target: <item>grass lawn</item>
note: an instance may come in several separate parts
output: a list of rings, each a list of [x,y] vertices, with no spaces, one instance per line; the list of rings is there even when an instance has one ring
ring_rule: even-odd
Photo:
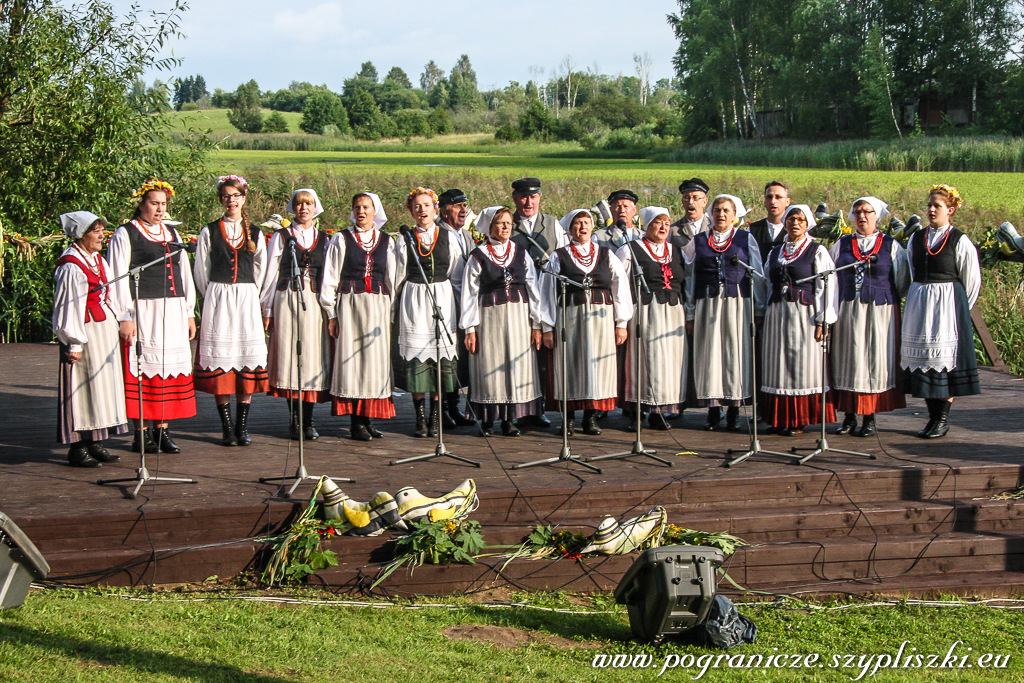
[[[583,613],[568,614],[527,607],[474,603],[465,598],[437,601],[418,609],[244,602],[234,594],[187,595],[59,590],[31,594],[21,609],[0,612],[0,681],[59,681],[242,681],[256,683],[303,681],[511,681],[776,680],[985,681],[1022,680],[1020,645],[1024,636],[1024,619],[1019,611],[966,606],[956,607],[884,606],[812,611],[761,606],[740,607],[760,628],[756,643],[725,651],[670,642],[656,648],[632,642],[626,614],[606,596],[514,596],[542,607],[572,609]],[[771,656],[786,655],[785,668],[767,667],[764,662]],[[761,665],[742,669],[737,654],[745,658],[760,656]],[[302,591],[297,597],[331,600],[330,596]],[[899,663],[907,668],[890,667],[905,640]],[[936,667],[946,660],[947,668],[926,668],[930,654]],[[1003,668],[990,668],[998,661],[981,657],[996,654]]]
[[[191,127],[203,129],[209,129],[214,133],[237,133],[237,129],[228,122],[228,109],[208,109],[205,110],[172,112],[172,116],[175,121],[174,130],[187,129]],[[288,123],[289,133],[301,133],[299,126],[302,116],[301,112],[280,112]],[[269,109],[261,109],[264,119],[273,112]]]

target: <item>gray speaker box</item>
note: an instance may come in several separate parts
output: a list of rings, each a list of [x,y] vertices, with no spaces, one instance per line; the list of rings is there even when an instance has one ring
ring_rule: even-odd
[[[48,564],[35,546],[16,524],[0,511],[0,608],[15,608],[23,603],[32,582],[45,579],[50,570]]]

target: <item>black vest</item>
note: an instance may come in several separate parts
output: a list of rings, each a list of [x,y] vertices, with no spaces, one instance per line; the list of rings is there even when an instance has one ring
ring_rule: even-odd
[[[450,262],[450,239],[445,228],[437,227],[436,241],[433,249],[428,256],[421,257],[418,252],[418,242],[406,240],[406,245],[409,255],[409,259],[406,269],[406,282],[421,284],[443,282],[448,280],[448,273]],[[423,268],[423,274],[413,261],[418,259]],[[424,282],[423,275],[428,279]]]
[[[300,271],[304,277],[309,276],[311,291],[315,293],[319,293],[322,283],[328,238],[325,232],[318,230],[316,240],[311,248],[303,249],[296,240],[296,258]],[[288,243],[293,237],[290,231],[285,227],[277,231],[281,237],[284,250],[280,263],[277,290],[282,291],[289,287],[292,271],[292,263]]]
[[[878,250],[876,264],[865,260],[865,265],[847,268],[836,273],[839,284],[839,301],[852,301],[858,298],[858,279],[859,281],[859,300],[864,304],[873,303],[880,305],[892,305],[899,302],[891,253],[893,240],[891,236],[878,234],[876,246],[881,245]],[[857,235],[848,235],[841,238],[836,261],[836,268],[846,266],[857,261],[852,248]]]
[[[735,298],[741,294],[745,298],[751,296],[751,282],[749,273],[740,263],[750,264],[748,232],[736,229],[729,247],[723,252],[718,252],[710,246],[713,236],[711,231],[700,233],[694,238],[695,256],[693,264],[693,276],[695,280],[695,299],[714,298],[719,296],[720,290],[724,287],[726,297]],[[733,265],[732,261],[735,255],[740,261]]]
[[[613,304],[611,291],[612,275],[610,264],[610,250],[601,247],[594,242],[591,247],[598,250],[597,261],[591,273],[585,273],[575,264],[570,253],[570,247],[559,248],[555,253],[559,254],[560,272],[563,276],[588,287],[591,294],[591,299],[594,304]],[[574,305],[582,305],[586,303],[586,287],[566,284],[565,291],[569,298],[567,303]]]
[[[178,298],[185,296],[182,277],[177,250],[171,247],[165,242],[154,242],[146,238],[133,221],[124,226],[128,233],[131,246],[131,260],[129,267],[133,269],[151,262],[168,254],[173,254],[162,263],[158,263],[142,271],[140,275],[138,298],[145,299]],[[173,241],[180,241],[179,235],[173,228],[169,228]],[[133,300],[136,296],[135,287],[129,285]]]
[[[210,238],[210,266],[209,281],[234,284],[240,283],[255,284],[254,261],[255,254],[248,251],[245,244],[236,249],[232,248],[225,239],[222,233],[220,219],[207,225]],[[251,225],[248,238],[257,244],[259,233],[259,228]]]
[[[504,268],[497,265],[486,255],[487,243],[471,251],[471,257],[477,260],[481,265],[479,293],[481,306],[486,307],[514,302],[528,301],[526,285],[526,251],[517,246],[512,261]],[[514,243],[509,242],[508,249]]]
[[[946,283],[959,281],[959,272],[956,262],[956,250],[959,240],[963,237],[963,233],[950,225],[948,237],[938,254],[929,254],[927,247],[927,229],[920,230],[911,237],[913,248],[913,281],[921,284],[940,283]]]
[[[774,247],[770,254],[769,265],[769,280],[772,286],[772,294],[769,303],[777,303],[782,301],[797,302],[809,306],[814,304],[815,281],[812,280],[795,285],[795,281],[814,275],[814,258],[818,249],[824,248],[820,243],[812,242],[806,248],[803,254],[793,262],[786,265],[778,263],[778,254],[785,246]]]
[[[346,229],[342,233],[346,248],[343,266],[341,271],[338,291],[342,293],[364,293],[368,292],[387,295],[391,294],[387,284],[387,259],[391,244],[390,237],[382,231],[378,231],[379,236],[378,243],[369,254],[360,246],[352,229]]]
[[[641,287],[641,300],[644,305],[649,305],[654,299],[660,304],[678,305],[682,303],[684,278],[685,273],[681,250],[674,249],[669,263],[664,266],[653,258],[641,239],[628,242],[633,258],[633,268],[640,268],[650,291],[645,293]],[[635,287],[630,287],[631,291],[635,302]],[[669,278],[669,283],[664,282],[667,274]],[[667,242],[664,248],[669,248]]]

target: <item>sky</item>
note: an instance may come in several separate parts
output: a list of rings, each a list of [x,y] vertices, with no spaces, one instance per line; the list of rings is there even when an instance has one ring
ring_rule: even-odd
[[[635,75],[634,53],[651,55],[651,83],[673,76],[671,59],[678,46],[665,15],[678,11],[677,0],[642,0],[634,4],[610,0],[569,1],[465,2],[452,0],[421,3],[401,0],[297,2],[193,0],[180,25],[187,37],[172,41],[169,52],[184,62],[171,73],[152,72],[147,80],[202,74],[210,91],[218,87],[228,91],[253,78],[264,91],[286,88],[291,81],[305,81],[341,92],[344,80],[355,74],[364,61],[372,61],[382,78],[393,65],[403,69],[417,88],[424,65],[431,60],[448,73],[462,54],[468,54],[481,90],[503,88],[513,79],[523,85],[530,79],[544,80],[561,73],[564,59],[570,55],[576,70],[595,70],[606,75]],[[136,0],[142,10],[166,11],[174,0]],[[132,4],[131,0],[112,0],[113,7],[123,16]]]

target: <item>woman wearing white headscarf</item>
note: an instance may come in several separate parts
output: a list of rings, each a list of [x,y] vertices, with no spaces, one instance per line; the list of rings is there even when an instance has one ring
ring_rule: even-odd
[[[842,236],[831,248],[830,255],[838,268],[855,263],[863,264],[837,272],[839,308],[830,353],[833,387],[832,394],[836,409],[845,412],[844,422],[836,433],[868,437],[876,433],[875,414],[905,407],[906,401],[901,385],[902,374],[899,364],[900,336],[900,303],[910,284],[910,270],[906,252],[896,240],[877,231],[877,225],[889,213],[886,203],[870,195],[853,201],[848,217],[855,227],[855,234]],[[864,416],[861,428],[857,430],[857,414]]]
[[[391,311],[395,287],[396,266],[391,237],[380,229],[388,220],[378,195],[364,191],[352,197],[351,227],[333,235],[327,250],[323,282],[319,299],[328,319],[328,330],[336,342],[331,387],[333,415],[351,415],[351,439],[363,441],[384,436],[370,422],[370,418],[389,419],[395,415],[392,393],[391,340]]]
[[[644,234],[640,239],[623,244],[615,253],[622,263],[636,310],[628,324],[629,334],[625,364],[625,399],[627,403],[637,403],[636,352],[641,351],[640,376],[643,389],[640,399],[640,413],[649,412],[648,423],[652,429],[669,430],[664,414],[680,412],[686,399],[687,383],[687,337],[685,329],[684,287],[685,265],[681,251],[670,242],[671,220],[668,209],[661,207],[646,207],[639,212]],[[639,268],[643,274],[649,293],[641,289],[639,302],[635,300],[634,268]],[[637,324],[642,315],[642,339],[637,338]]]
[[[269,240],[267,266],[261,296],[265,329],[270,331],[268,362],[270,395],[287,398],[289,406],[291,439],[298,439],[301,427],[304,440],[316,440],[318,436],[312,421],[313,409],[316,403],[330,401],[331,371],[330,343],[325,314],[317,299],[322,286],[328,241],[328,235],[319,229],[315,220],[324,210],[315,190],[305,188],[294,191],[285,210],[294,214],[294,220],[289,226],[276,231]],[[298,376],[296,364],[296,340],[300,327],[302,343],[302,377]],[[303,307],[292,277],[293,263],[299,265],[298,286],[302,292]],[[291,258],[294,244],[295,261]]]
[[[535,267],[527,252],[510,240],[514,222],[511,208],[495,206],[483,210],[477,220],[477,229],[488,236],[485,242],[471,252],[463,276],[460,325],[466,332],[465,345],[469,352],[470,386],[469,400],[476,417],[481,420],[481,432],[486,436],[493,434],[493,421],[500,420],[502,435],[517,436],[521,433],[512,420],[532,415],[542,415],[544,408],[536,355],[531,347],[540,349],[543,331],[551,331],[554,321],[539,290]]]
[[[754,316],[760,324],[764,309],[765,288],[763,279],[751,275],[742,264],[747,264],[760,274],[762,265],[756,238],[748,231],[737,227],[747,212],[741,200],[733,195],[721,194],[712,201],[709,212],[712,229],[696,235],[683,251],[683,257],[693,273],[687,282],[687,328],[692,330],[694,347],[694,369],[697,406],[709,408],[705,429],[711,431],[719,429],[722,405],[726,407],[726,431],[738,429],[739,406],[750,404],[754,391],[750,373],[753,351],[753,341],[750,336],[750,297],[754,298]]]
[[[823,323],[835,323],[836,289],[833,282],[829,283],[829,298],[825,299],[822,279],[799,283],[797,281],[835,267],[826,248],[807,235],[808,230],[816,225],[810,206],[802,204],[790,206],[782,218],[788,237],[783,244],[772,248],[766,269],[772,293],[766,307],[763,331],[763,354],[764,368],[762,382],[765,403],[764,420],[782,435],[790,436],[803,433],[804,425],[835,421],[835,410],[830,400],[826,400],[826,415],[821,415],[820,394],[828,391],[827,379],[823,378],[819,344],[824,338]]]
[[[621,263],[615,254],[591,241],[593,220],[588,209],[574,209],[560,220],[561,227],[568,232],[571,242],[550,255],[549,269],[585,286],[567,285],[565,318],[566,350],[564,359],[560,350],[556,350],[554,368],[550,379],[553,383],[553,400],[548,408],[557,411],[563,396],[561,379],[563,362],[569,362],[567,404],[570,433],[575,410],[584,409],[583,432],[595,435],[602,433],[595,420],[595,411],[614,409],[617,396],[616,346],[626,342],[627,324],[633,314],[633,305],[629,292],[629,284]],[[556,312],[556,326],[562,327],[559,286],[549,293],[549,307]],[[554,333],[545,333],[544,344],[550,348],[554,347]]]
[[[58,438],[61,443],[70,445],[68,460],[73,467],[98,467],[103,462],[115,462],[120,458],[108,452],[101,443],[111,434],[122,434],[128,431],[124,385],[118,337],[120,311],[114,307],[108,289],[99,287],[112,279],[112,273],[100,253],[103,245],[105,221],[87,210],[60,215],[62,228],[72,243],[59,258],[54,276],[55,288],[52,323],[54,333],[60,343],[60,359],[58,385]]]

